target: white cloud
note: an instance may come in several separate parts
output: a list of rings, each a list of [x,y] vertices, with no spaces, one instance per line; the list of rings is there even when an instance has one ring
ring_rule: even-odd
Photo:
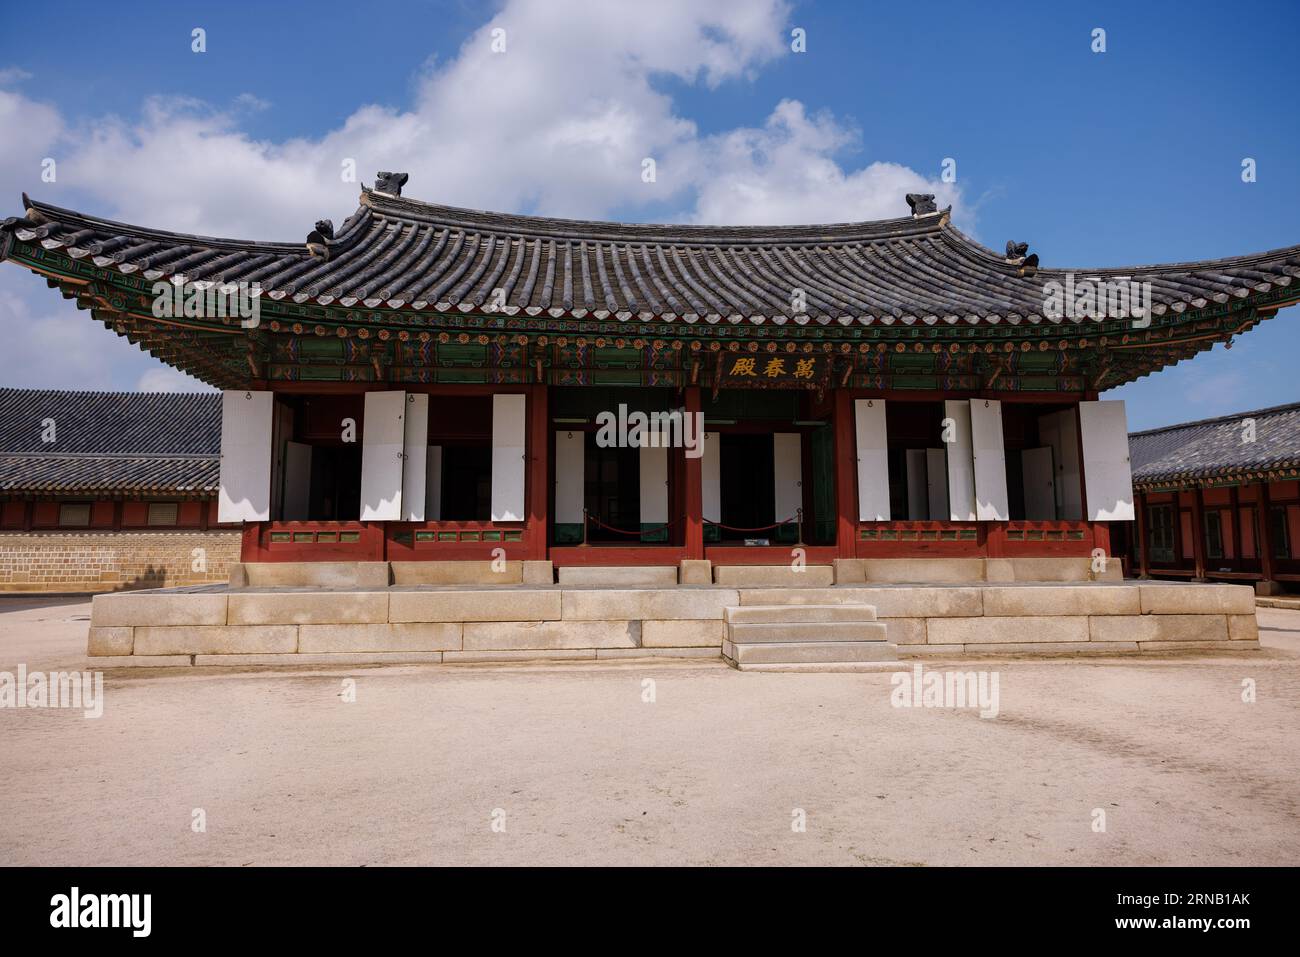
[[[170,367],[158,366],[145,371],[134,384],[133,388],[138,391],[153,392],[202,391],[212,390],[211,386]]]
[[[0,90],[0,128],[25,130],[22,137],[0,136],[0,195],[11,198],[24,189],[41,199],[144,225],[222,236],[297,241],[323,216],[339,222],[354,209],[358,185],[341,182],[342,163],[352,159],[363,181],[381,169],[410,172],[410,195],[448,204],[574,217],[603,217],[640,208],[675,211],[680,220],[721,223],[787,223],[894,217],[905,213],[904,192],[936,192],[943,203],[961,201],[957,192],[884,160],[856,169],[841,164],[859,140],[855,129],[826,113],[811,114],[796,100],[781,101],[763,126],[703,136],[662,88],[664,78],[711,88],[748,78],[788,51],[787,4],[781,0],[702,4],[689,0],[589,4],[583,0],[510,0],[444,64],[420,70],[409,110],[361,104],[340,127],[316,137],[263,142],[247,134],[240,121],[264,103],[247,94],[224,110],[187,98],[153,97],[135,118],[105,116],[69,123],[52,107]],[[37,360],[53,383],[74,383],[61,355]],[[146,358],[112,376],[142,382],[145,371],[161,367]],[[58,160],[58,183],[40,182],[40,159],[49,154]],[[642,182],[642,160],[650,156],[659,164],[656,183]],[[38,315],[51,314],[49,294],[40,300],[23,298]],[[506,52],[492,52],[493,30],[505,29]],[[87,320],[59,300],[57,316]],[[10,377],[15,359],[0,357],[0,376]]]
[[[951,185],[929,180],[905,166],[879,161],[857,170],[845,171],[834,157],[857,142],[857,134],[826,113],[809,116],[800,101],[785,100],[778,104],[762,129],[737,129],[704,141],[699,147],[701,172],[693,220],[703,223],[750,224],[801,224],[892,218],[907,214],[904,198],[907,192],[934,192],[940,207],[959,201],[959,194]]]

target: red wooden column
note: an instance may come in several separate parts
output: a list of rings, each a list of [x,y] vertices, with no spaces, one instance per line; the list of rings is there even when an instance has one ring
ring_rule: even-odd
[[[528,554],[533,560],[545,560],[547,556],[549,535],[548,514],[550,491],[548,388],[545,384],[536,384],[529,387],[528,397],[529,419],[529,432],[528,513],[527,522],[529,543]]]
[[[1268,482],[1262,481],[1257,484],[1256,509],[1258,534],[1256,543],[1260,556],[1262,579],[1256,592],[1263,595],[1274,594],[1277,590],[1273,577],[1273,545],[1270,518],[1271,509]]]
[[[1137,542],[1139,558],[1139,577],[1143,579],[1149,578],[1149,534],[1147,526],[1147,512],[1146,493],[1138,492],[1136,496],[1136,528],[1138,538]]]
[[[833,447],[835,462],[835,492],[837,516],[837,555],[842,558],[855,558],[857,522],[857,460],[853,414],[853,405],[849,392],[837,388],[833,393]]]
[[[686,455],[684,459],[684,503],[685,517],[683,541],[687,559],[703,559],[705,555],[704,548],[702,510],[702,458]],[[699,424],[697,439],[701,452],[704,442],[701,393],[699,386],[687,386],[684,391],[686,415]]]
[[[1192,530],[1194,558],[1194,581],[1204,581],[1206,573],[1202,490],[1200,486],[1196,486],[1193,491]]]

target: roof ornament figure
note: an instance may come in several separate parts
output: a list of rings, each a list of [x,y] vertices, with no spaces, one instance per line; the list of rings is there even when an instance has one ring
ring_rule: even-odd
[[[1035,275],[1039,264],[1039,258],[1037,254],[1029,254],[1029,244],[1012,241],[1008,241],[1006,245],[1006,261],[1010,264],[1019,266],[1018,275],[1022,277],[1027,277]]]
[[[0,222],[0,262],[7,258],[8,254],[13,242],[13,229],[20,220],[18,217],[8,217]]]
[[[917,194],[907,193],[906,200],[914,217],[924,215],[936,213],[937,209],[934,194]]]
[[[314,230],[310,232],[306,240],[306,247],[311,256],[328,260],[329,256],[328,242],[334,238],[334,229],[332,220],[324,219],[316,222]]]
[[[410,176],[406,173],[397,173],[382,171],[377,174],[374,191],[400,198],[402,188],[407,182]]]

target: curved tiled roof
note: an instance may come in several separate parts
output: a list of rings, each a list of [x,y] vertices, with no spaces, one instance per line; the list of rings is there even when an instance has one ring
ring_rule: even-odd
[[[1203,480],[1300,468],[1300,403],[1286,405],[1134,433],[1129,436],[1133,480],[1136,485],[1193,484]],[[1254,420],[1253,441],[1245,440],[1250,435],[1245,420]]]
[[[1043,318],[1044,283],[1065,280],[1067,270],[1026,271],[1019,262],[983,247],[952,226],[947,210],[893,220],[833,225],[750,227],[619,224],[500,214],[431,204],[365,189],[358,209],[331,238],[313,233],[315,256],[305,244],[249,242],[164,232],[99,219],[24,198],[25,217],[8,223],[16,238],[151,281],[181,275],[190,281],[257,283],[268,298],[296,303],[578,318],[586,317],[714,323],[767,322],[875,323],[1084,322],[1088,320]],[[1291,285],[1300,272],[1300,245],[1255,255],[1188,263],[1096,270],[1070,270],[1077,277],[1128,277],[1151,282],[1155,315],[1239,300]],[[793,319],[793,291],[803,290],[807,310]]]
[[[139,393],[17,389],[0,389],[0,492],[15,494],[182,494],[211,498],[218,488],[221,413],[219,393]],[[54,442],[45,441],[52,422]]]

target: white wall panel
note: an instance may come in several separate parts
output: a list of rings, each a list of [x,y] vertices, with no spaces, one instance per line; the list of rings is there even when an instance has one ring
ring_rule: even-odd
[[[907,516],[910,521],[925,520],[929,518],[927,476],[927,451],[923,449],[907,449],[905,453],[907,492]]]
[[[857,399],[855,403],[855,421],[858,509],[860,521],[890,521],[890,504],[885,401],[880,399]]]
[[[583,512],[585,497],[585,433],[580,431],[556,431],[555,436],[555,508],[554,523],[581,524],[583,520]]]
[[[1041,443],[1052,446],[1054,462],[1054,482],[1057,516],[1061,519],[1077,520],[1082,518],[1081,489],[1079,466],[1079,447],[1077,414],[1074,408],[1040,416],[1038,420],[1039,435]]]
[[[272,448],[273,393],[267,392],[252,392],[241,390],[228,390],[223,393],[218,515],[219,522],[265,521],[270,519]]]
[[[703,446],[701,460],[702,502],[702,519],[712,522],[721,522],[720,483],[720,434],[716,432],[705,432],[703,436]]]
[[[642,446],[639,450],[639,461],[640,523],[656,525],[668,522],[668,449],[664,447],[652,447]]]
[[[928,509],[929,519],[935,521],[944,521],[949,516],[946,453],[943,448],[926,449]]]
[[[289,441],[285,443],[283,491],[281,518],[287,521],[299,521],[308,519],[309,513],[312,447],[304,443]]]
[[[774,433],[774,521],[781,522],[795,517],[803,502],[801,476],[801,433]]]
[[[1086,505],[1089,521],[1121,521],[1135,519],[1125,405],[1123,400],[1103,400],[1079,403],[1079,412],[1082,442]]]
[[[525,519],[525,500],[526,396],[519,394],[493,394],[491,517],[491,521],[521,521]]]

